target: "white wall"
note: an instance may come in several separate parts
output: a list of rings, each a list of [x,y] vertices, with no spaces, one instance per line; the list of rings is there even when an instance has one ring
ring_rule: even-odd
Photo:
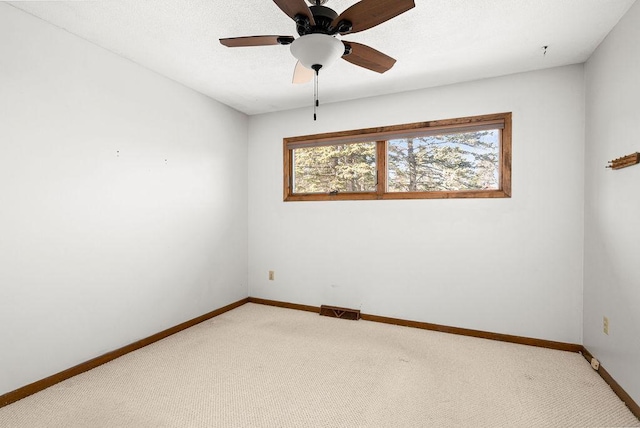
[[[12,390],[247,296],[247,116],[0,2],[0,394]]]
[[[587,62],[586,71],[585,253],[584,308],[584,344],[636,402],[640,404],[640,238],[640,165],[614,171],[604,168],[608,161],[640,150],[640,26],[640,3],[636,2]],[[610,324],[610,335],[603,334],[603,316],[608,316]]]
[[[582,343],[584,85],[582,64],[407,93],[322,106],[317,123],[313,123],[311,108],[250,117],[249,141],[249,292],[251,296],[312,305],[328,304],[359,308],[366,313],[566,342]],[[509,111],[513,112],[513,197],[509,199],[297,202],[282,202],[282,141],[284,137]],[[268,270],[275,270],[275,281],[268,281]]]

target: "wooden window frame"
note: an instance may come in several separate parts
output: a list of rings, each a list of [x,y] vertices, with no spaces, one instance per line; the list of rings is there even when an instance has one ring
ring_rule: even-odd
[[[283,140],[284,154],[283,158],[284,174],[284,201],[376,200],[411,199],[487,198],[511,198],[511,159],[512,113],[498,113],[494,114],[389,126],[285,138]],[[387,143],[388,139],[423,135],[426,133],[469,130],[477,130],[494,125],[502,128],[500,134],[500,173],[498,189],[486,190],[395,192],[386,192],[387,182]],[[374,192],[309,193],[292,193],[293,165],[293,149],[300,148],[345,143],[377,141],[376,152],[377,184]]]

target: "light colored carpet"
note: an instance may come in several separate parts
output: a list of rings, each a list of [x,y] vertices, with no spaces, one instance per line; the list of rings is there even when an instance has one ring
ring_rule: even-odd
[[[246,305],[0,409],[0,427],[405,427],[567,427],[640,426],[639,422],[583,358],[578,354],[453,335],[363,321],[349,321],[324,317],[311,313],[252,304]]]

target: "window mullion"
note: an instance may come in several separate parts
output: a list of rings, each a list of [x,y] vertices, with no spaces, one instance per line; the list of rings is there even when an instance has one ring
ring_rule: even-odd
[[[387,173],[387,142],[383,140],[377,141],[376,148],[376,158],[377,180],[376,191],[378,198],[382,198],[382,197],[386,191]]]

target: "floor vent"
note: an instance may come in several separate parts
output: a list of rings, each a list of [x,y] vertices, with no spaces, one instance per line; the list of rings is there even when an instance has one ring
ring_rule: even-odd
[[[321,305],[320,311],[320,315],[338,318],[352,320],[360,320],[360,310],[329,306],[325,305]]]

